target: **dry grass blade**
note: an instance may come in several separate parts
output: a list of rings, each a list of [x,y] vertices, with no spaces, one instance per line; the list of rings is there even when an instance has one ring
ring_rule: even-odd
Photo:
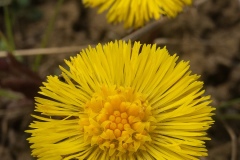
[[[83,45],[81,46],[64,47],[50,48],[44,48],[30,49],[18,50],[14,51],[14,55],[17,56],[27,56],[40,55],[40,54],[44,55],[55,54],[68,53],[72,53],[76,52],[77,53],[81,50],[88,47],[88,45]],[[6,57],[7,53],[6,51],[0,51],[0,57]]]
[[[237,138],[232,128],[223,120],[222,121],[222,122],[228,133],[231,139],[231,149],[232,147],[231,154],[231,160],[237,160]]]

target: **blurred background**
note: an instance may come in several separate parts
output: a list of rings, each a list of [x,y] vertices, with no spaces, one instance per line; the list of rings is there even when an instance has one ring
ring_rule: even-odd
[[[47,75],[60,75],[59,65],[65,65],[63,60],[75,55],[83,48],[88,46],[123,38],[132,33],[137,31],[133,29],[124,29],[122,24],[116,25],[108,24],[105,17],[106,13],[98,14],[96,9],[85,8],[80,0],[0,0],[0,160],[33,160],[30,154],[30,149],[26,139],[29,135],[24,132],[27,128],[32,119],[30,115],[34,109],[34,98],[37,94],[39,87],[46,78]],[[156,44],[161,47],[166,46],[171,54],[178,53],[180,60],[190,61],[191,68],[193,72],[201,75],[201,80],[205,81],[205,86],[206,94],[210,94],[213,100],[212,105],[217,108],[214,118],[216,122],[208,132],[212,140],[206,142],[209,153],[209,157],[199,158],[202,160],[240,160],[240,0],[195,0],[192,6],[185,8],[183,13],[173,19],[168,19],[164,18],[160,23],[150,30],[148,25],[143,28],[149,28],[148,32],[141,32],[140,36],[133,38],[143,43]]]

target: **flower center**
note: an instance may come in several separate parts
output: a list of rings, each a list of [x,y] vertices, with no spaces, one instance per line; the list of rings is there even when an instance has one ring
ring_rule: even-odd
[[[142,94],[134,92],[132,88],[117,87],[113,86],[108,88],[106,87],[102,87],[100,92],[94,94],[91,100],[86,103],[85,110],[87,114],[82,115],[80,118],[80,125],[84,133],[84,137],[86,141],[90,141],[92,146],[97,145],[103,150],[109,150],[109,156],[113,155],[116,151],[119,156],[125,153],[131,154],[139,149],[145,150],[144,143],[151,141],[151,138],[149,134],[154,128],[153,124],[155,120],[151,113],[151,107],[143,96]]]

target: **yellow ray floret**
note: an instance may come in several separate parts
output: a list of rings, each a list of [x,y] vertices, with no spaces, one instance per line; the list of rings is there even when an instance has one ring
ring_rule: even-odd
[[[65,61],[69,69],[61,67],[63,79],[56,76],[49,76],[39,92],[42,96],[36,98],[36,108],[33,116],[35,119],[27,131],[32,136],[27,140],[31,143],[32,155],[42,160],[68,160],[72,159],[103,160],[139,160],[143,159],[148,160],[156,160],[160,159],[177,160],[197,159],[201,156],[207,156],[207,151],[205,145],[205,140],[210,140],[206,135],[206,130],[210,127],[213,122],[212,117],[214,108],[209,105],[211,101],[209,96],[204,96],[203,83],[198,80],[199,76],[191,74],[188,62],[181,61],[177,63],[177,55],[170,56],[166,48],[159,48],[155,45],[141,45],[138,41],[133,44],[120,41],[116,41],[103,45],[99,44],[94,48],[90,47],[80,52],[80,54]]]
[[[144,24],[152,19],[158,20],[161,16],[162,15],[166,15],[169,17],[175,17],[178,13],[182,11],[183,7],[186,5],[190,5],[192,2],[192,0],[83,0],[83,2],[86,6],[91,7],[98,7],[100,13],[108,9],[107,18],[110,23],[117,23],[124,22],[124,26],[127,28],[131,27],[135,27],[135,28],[143,26]]]

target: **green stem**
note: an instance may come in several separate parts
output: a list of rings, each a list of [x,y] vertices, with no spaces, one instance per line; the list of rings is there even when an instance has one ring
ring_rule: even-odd
[[[15,50],[15,46],[12,30],[11,20],[10,16],[8,6],[4,6],[4,16],[5,26],[7,34],[8,44],[9,47],[8,48],[9,51],[11,52]]]
[[[12,99],[12,100],[21,98],[21,95],[17,94],[13,93],[15,92],[11,92],[9,91],[4,89],[0,89],[0,97],[3,97],[7,98]]]
[[[231,114],[227,114],[225,115],[221,115],[221,118],[224,119],[238,120],[240,120],[240,115],[239,114],[229,115]]]
[[[217,119],[224,121],[222,120],[229,120],[227,119],[232,120],[240,120],[240,114],[228,114],[230,113],[226,114],[222,114],[217,108],[216,113],[216,115],[215,115]]]
[[[6,44],[6,48],[4,45],[2,49],[1,47],[0,50],[5,50],[10,51],[10,48],[12,47],[10,47],[7,39],[5,35],[0,31],[0,41],[2,41],[5,46]]]
[[[236,98],[238,99],[235,99],[225,102],[217,107],[218,108],[225,108],[236,104],[240,104],[240,98]]]
[[[65,0],[58,0],[58,2],[54,10],[55,10],[54,13],[53,17],[50,20],[43,36],[43,38],[41,42],[41,48],[45,48],[46,47],[49,40],[50,34],[52,33],[56,19],[60,9],[64,1]],[[34,63],[33,69],[35,72],[38,68],[40,64],[42,59],[42,55],[38,55],[35,60]]]

